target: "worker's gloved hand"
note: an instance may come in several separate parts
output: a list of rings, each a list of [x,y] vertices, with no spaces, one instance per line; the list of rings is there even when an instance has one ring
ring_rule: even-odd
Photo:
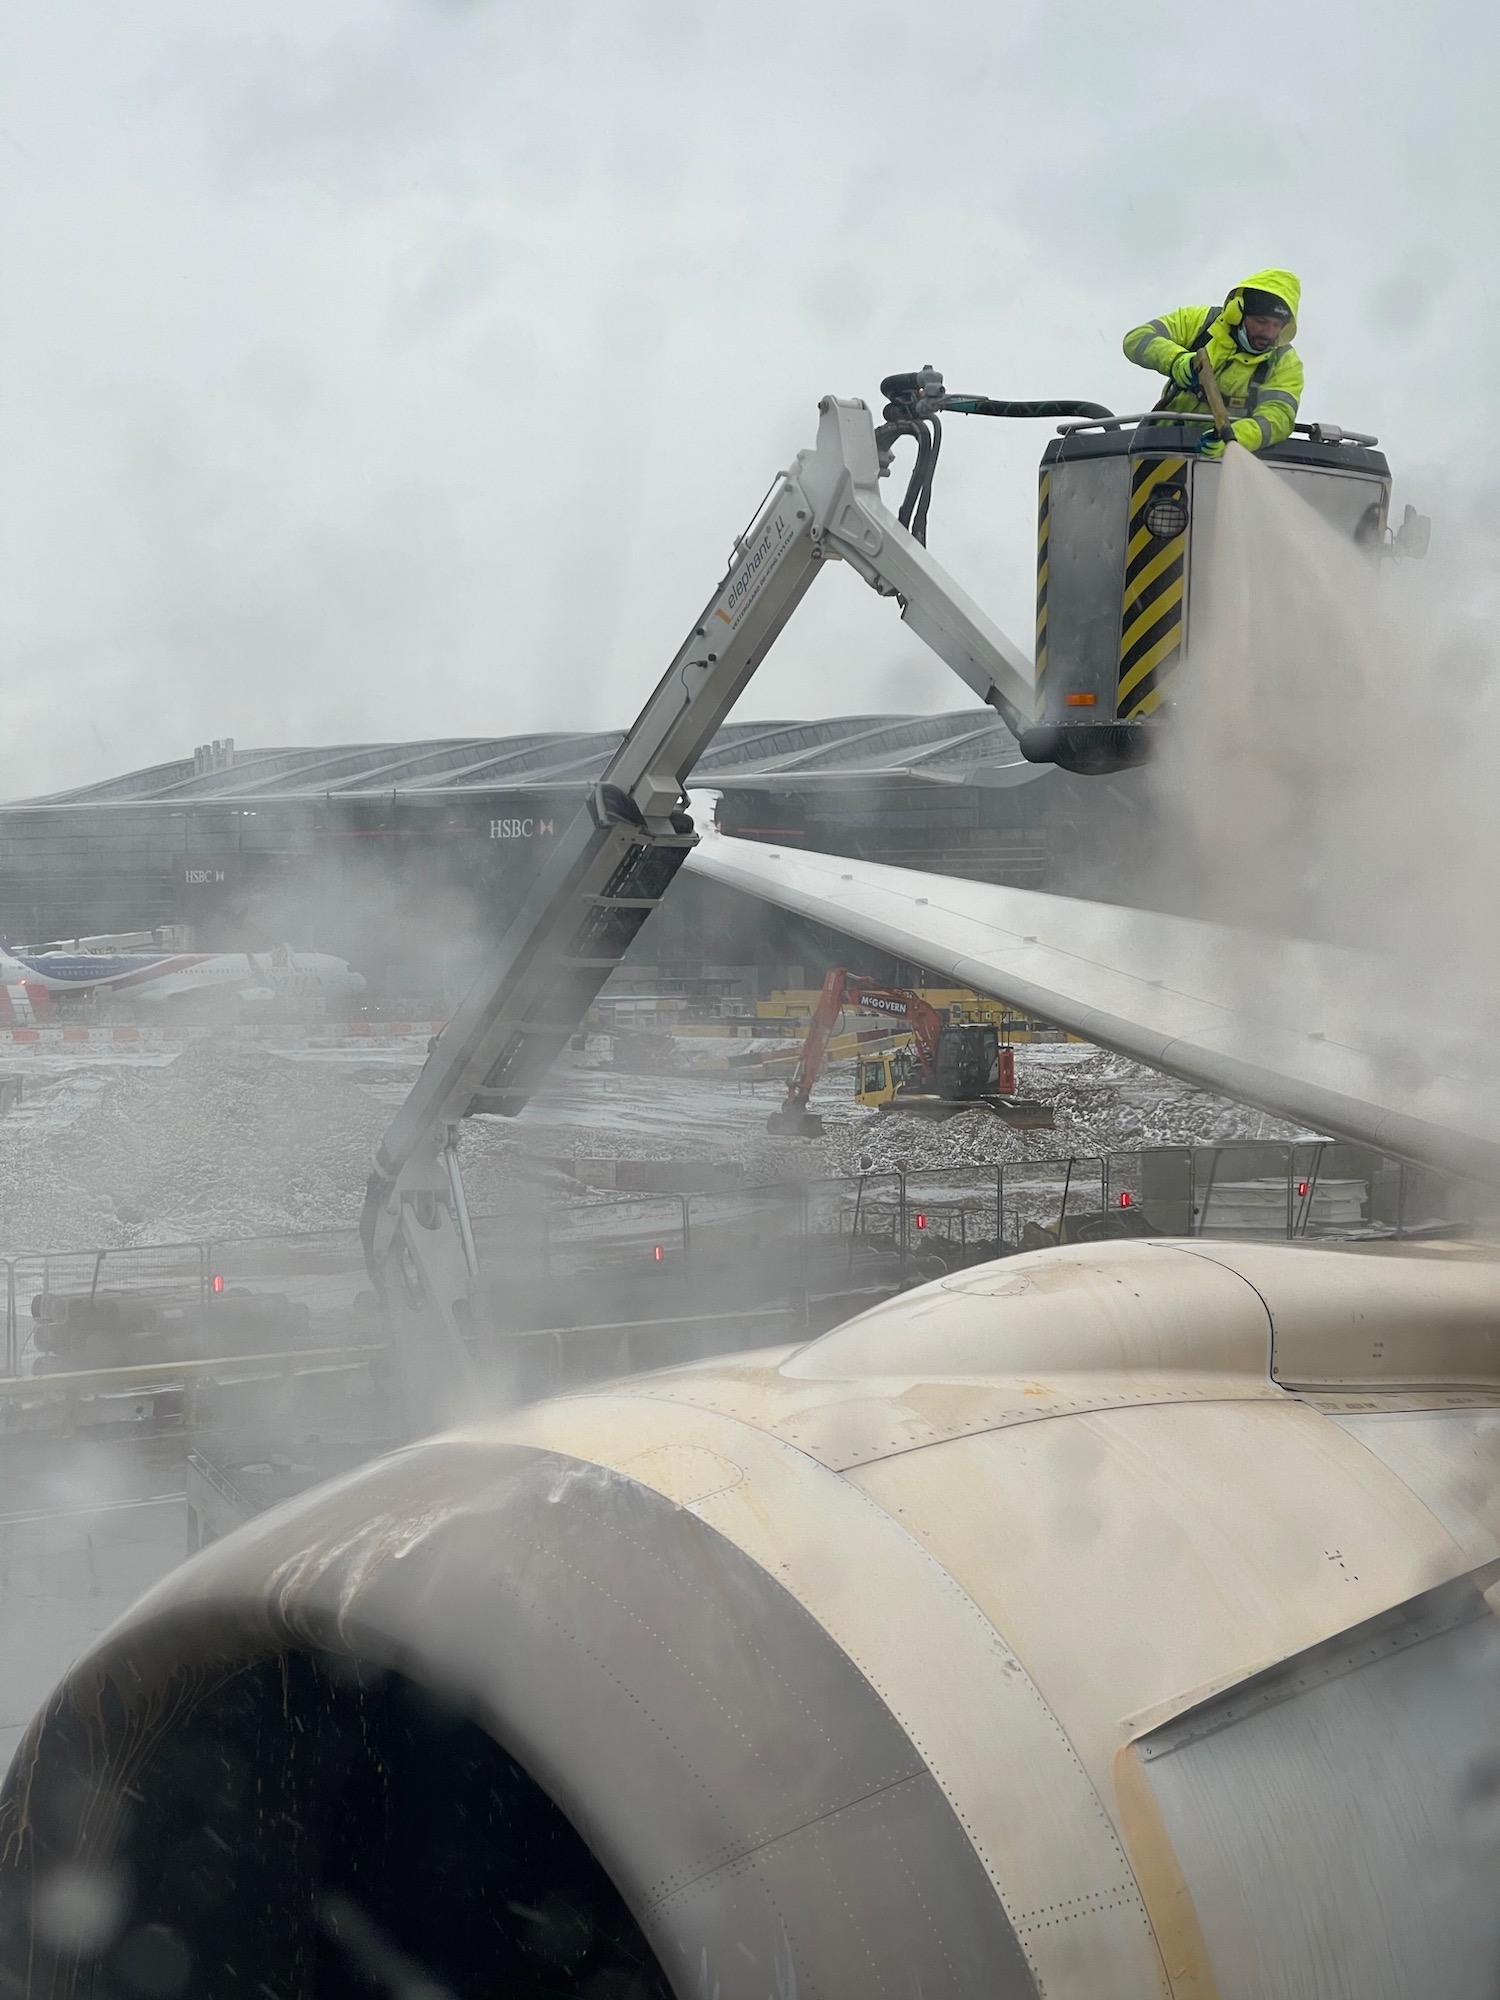
[[[1198,379],[1197,366],[1197,354],[1190,350],[1183,350],[1172,362],[1170,370],[1170,379],[1177,388],[1186,390],[1196,388]]]
[[[1225,449],[1225,441],[1211,425],[1203,425],[1195,448],[1197,455],[1207,458],[1221,458]]]

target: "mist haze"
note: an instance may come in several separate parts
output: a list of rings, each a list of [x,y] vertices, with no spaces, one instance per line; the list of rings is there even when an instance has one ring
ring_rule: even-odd
[[[1498,21],[1475,5],[867,7],[711,0],[266,0],[252,8],[0,4],[0,800],[168,765],[106,799],[0,814],[0,1191],[8,1298],[0,1402],[0,1778],[0,1990],[202,1993],[846,1994],[1495,1993],[1500,1276],[1488,1195],[1456,1177],[1494,1158],[1500,478],[1494,462]],[[1429,563],[1377,562],[1239,448],[1193,473],[1193,556],[1146,496],[1123,588],[1163,673],[1189,620],[1160,762],[1112,781],[1003,765],[997,730],[819,728],[719,760],[725,822],[655,910],[686,840],[660,818],[661,744],[620,799],[559,757],[229,759],[239,749],[623,728],[651,694],[776,472],[815,437],[817,400],[931,362],[954,390],[1149,408],[1163,385],[1123,359],[1124,330],[1271,265],[1301,274],[1304,417],[1379,435],[1405,503],[1435,517]],[[955,709],[966,691],[855,576],[833,563],[739,705],[737,721]],[[1036,592],[1036,465],[1052,426],[951,420],[931,514],[931,550],[1028,653]],[[1106,649],[1080,712],[1116,677],[1120,578],[1091,596]],[[172,997],[213,955],[285,946],[281,980],[251,962]],[[360,974],[313,988],[291,955],[313,947]]]
[[[1135,410],[1156,391],[1119,353],[1124,328],[1175,304],[1217,298],[1247,270],[1274,261],[1304,276],[1305,413],[1381,433],[1404,497],[1438,515],[1437,543],[1500,518],[1490,447],[1496,391],[1475,339],[1492,314],[1494,223],[1474,197],[1495,182],[1494,16],[1471,7],[1327,6],[1292,23],[1188,6],[890,10],[700,5],[333,4],[318,8],[5,9],[3,22],[0,598],[8,705],[0,788],[10,798],[101,777],[230,734],[243,743],[340,741],[625,724],[679,642],[771,474],[813,436],[820,393],[876,395],[882,373],[932,360],[955,386],[1001,395],[1073,395]],[[963,692],[872,594],[841,573],[814,593],[745,698],[745,716],[953,707]],[[1031,632],[1033,477],[1043,426],[953,425],[932,516],[931,546],[1019,642]]]
[[[1477,538],[1441,564],[1383,559],[1331,527],[1288,482],[1236,446],[1224,463],[1181,702],[1155,779],[1166,830],[1160,859],[1170,894],[1185,895],[1203,914],[1261,932],[1332,941],[1376,956],[1386,968],[1378,1009],[1356,983],[1338,1002],[1376,1016],[1392,1048],[1448,1035],[1476,1074],[1490,1074],[1497,964],[1489,919],[1500,862],[1500,818],[1494,783],[1500,740],[1495,681],[1500,629],[1478,608],[1486,578]],[[1466,561],[1472,590],[1454,591]]]

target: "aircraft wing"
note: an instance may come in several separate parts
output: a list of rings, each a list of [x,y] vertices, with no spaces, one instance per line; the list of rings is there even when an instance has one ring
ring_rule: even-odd
[[[1484,1050],[1494,1046],[1495,1023],[1476,1014],[1435,1023],[1436,998],[1394,966],[1361,953],[1153,912],[930,874],[708,833],[689,857],[694,872],[873,945],[1177,1077],[1383,1152],[1500,1185],[1500,1095]]]

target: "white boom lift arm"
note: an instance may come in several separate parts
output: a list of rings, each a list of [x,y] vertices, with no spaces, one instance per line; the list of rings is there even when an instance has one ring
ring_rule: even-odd
[[[377,1153],[360,1221],[367,1266],[388,1318],[409,1420],[423,1429],[456,1415],[473,1374],[469,1351],[470,1285],[479,1268],[456,1154],[459,1121],[474,1112],[518,1113],[579,1025],[598,991],[668,887],[696,837],[685,809],[687,776],[825,562],[842,559],[882,595],[898,599],[904,621],[1018,734],[1034,713],[1032,666],[884,505],[877,486],[885,468],[872,414],[864,401],[823,399],[815,448],[800,452],[735,548],[725,576],[583,808],[562,835],[532,889],[434,1048]]]

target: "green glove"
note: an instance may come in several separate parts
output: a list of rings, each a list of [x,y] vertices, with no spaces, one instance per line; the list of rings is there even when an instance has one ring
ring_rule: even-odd
[[[1184,349],[1174,360],[1169,371],[1170,379],[1177,388],[1185,390],[1195,389],[1198,383],[1197,358],[1196,352]]]
[[[1196,448],[1197,455],[1206,458],[1221,458],[1225,449],[1225,443],[1210,426],[1203,426]]]

